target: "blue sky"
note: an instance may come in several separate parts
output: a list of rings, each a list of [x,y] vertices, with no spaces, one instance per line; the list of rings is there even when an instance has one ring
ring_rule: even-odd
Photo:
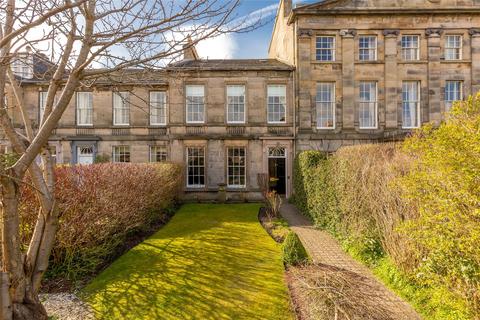
[[[239,59],[256,58],[266,58],[268,55],[268,48],[273,28],[275,17],[280,0],[242,0],[234,15],[240,17],[261,12],[261,17],[266,23],[261,27],[251,32],[247,33],[232,34],[219,37],[215,39],[209,39],[203,43],[199,43],[197,47],[199,54],[202,58],[216,59],[235,58]],[[302,3],[312,2],[312,0],[308,1],[303,0]],[[293,0],[294,3],[300,2],[297,0]]]
[[[234,34],[233,37],[237,44],[237,49],[234,54],[234,58],[266,58],[268,54],[268,47],[273,29],[274,21],[278,6],[279,0],[243,0],[238,10],[238,15],[244,15],[254,11],[266,8],[268,13],[263,15],[264,19],[269,22],[263,26],[249,33],[243,34]],[[267,10],[272,7],[275,6],[275,9]]]

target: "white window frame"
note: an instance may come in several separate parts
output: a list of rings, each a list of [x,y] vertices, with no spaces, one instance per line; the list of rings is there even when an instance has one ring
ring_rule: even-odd
[[[336,37],[334,36],[328,36],[318,35],[320,36],[316,36],[315,43],[315,61],[324,62],[334,62],[336,59]],[[323,40],[321,39],[327,39],[332,40],[331,45],[331,47],[319,47],[319,40]],[[319,57],[325,56],[321,54],[319,54],[319,51],[326,51],[324,52],[330,51],[331,59],[319,59]]]
[[[358,46],[359,50],[358,55],[358,60],[364,62],[378,61],[377,60],[378,52],[378,37],[375,35],[361,35],[360,37],[359,35]],[[374,47],[362,48],[361,45],[362,39],[374,39],[373,46]],[[373,52],[373,59],[366,59],[362,58],[362,50],[364,50],[368,52],[368,57],[370,57],[370,53]],[[370,44],[370,41],[366,42]]]
[[[33,55],[31,54],[18,54],[11,60],[13,60],[11,66],[12,73],[24,79],[32,79],[34,74],[33,65]]]
[[[361,81],[359,84],[359,129],[378,129],[378,83],[375,81]],[[374,126],[366,126],[362,125],[361,116],[364,107],[366,107],[369,112],[373,103],[373,120]],[[362,100],[363,86],[368,84],[369,86],[373,85],[374,89],[374,95],[373,100]]]
[[[232,124],[244,124],[246,120],[246,85],[227,85],[226,89],[227,99],[227,123]],[[243,95],[234,95],[229,93],[229,90],[235,88],[243,88]],[[241,120],[231,120],[230,116],[235,114],[242,115]],[[243,112],[234,112],[235,107],[240,109],[243,105]]]
[[[454,103],[454,102],[461,101],[464,99],[464,94],[463,81],[459,80],[447,80],[445,84],[445,110],[446,112],[450,111]],[[449,93],[449,84],[453,84],[452,83],[456,84],[458,87],[458,92],[456,92]],[[453,100],[449,99],[448,98],[453,95],[457,95],[457,93],[458,93],[458,99]]]
[[[403,81],[402,86],[402,128],[405,129],[415,129],[420,127],[421,121],[420,117],[421,113],[420,114],[421,100],[421,82],[419,81]],[[407,105],[414,104],[416,105],[416,123],[413,125],[405,125],[405,107]],[[411,85],[413,84],[417,85],[416,86],[417,96],[417,100],[406,100],[404,99],[406,86]]]
[[[48,146],[50,153],[50,157],[51,155],[52,161],[54,166],[57,165],[57,145],[50,145]],[[60,146],[61,148],[61,145]]]
[[[151,126],[165,126],[167,123],[167,95],[166,91],[149,91],[149,122]],[[154,99],[154,95],[160,95],[161,100]],[[159,117],[161,121],[157,121]]]
[[[185,89],[186,111],[186,123],[191,124],[205,124],[205,86],[203,85],[186,85]],[[188,92],[189,88],[202,88],[202,95],[189,95]],[[191,120],[190,116],[195,113],[201,115],[202,119],[200,120]],[[193,102],[191,98],[196,98],[198,97],[203,97],[202,102]],[[201,112],[198,110],[195,112],[190,108],[195,107],[199,109],[202,108]]]
[[[125,91],[117,92],[114,91],[112,97],[113,95],[113,125],[116,126],[128,126],[130,123],[130,115],[129,96],[129,92]],[[122,112],[126,112],[124,115],[126,114],[126,121],[120,122],[117,121],[117,116],[122,114]],[[117,114],[118,111],[120,114]]]
[[[316,86],[315,110],[316,112],[316,128],[321,129],[334,130],[336,127],[336,82],[318,82]],[[324,122],[319,120],[321,115],[320,108],[319,104],[324,104],[328,106],[330,111],[332,114],[332,126],[324,126],[318,124]],[[330,97],[327,101],[323,101],[319,92],[321,86],[326,85],[330,86]],[[327,116],[328,118],[328,111]]]
[[[407,61],[416,61],[420,60],[420,44],[421,40],[419,35],[412,35],[408,34],[406,35],[402,35],[401,43],[402,55],[402,60]],[[407,41],[404,40],[408,38],[410,39],[408,42],[410,45],[408,46],[404,46],[406,45]],[[413,40],[416,39],[416,46],[412,45],[415,41]],[[411,53],[413,52],[414,54]]]
[[[117,163],[130,163],[131,161],[131,150],[129,145],[115,145],[117,146],[112,146],[112,162]],[[128,155],[128,161],[120,161],[120,160],[122,156],[122,152],[125,157],[127,153]]]
[[[76,122],[77,126],[93,126],[93,93],[91,92],[77,92],[76,95]],[[81,95],[86,95],[88,98],[87,108],[80,108],[79,97]],[[86,118],[90,122],[80,123],[80,114],[82,111],[87,112]]]
[[[287,112],[286,85],[282,84],[271,84],[267,86],[267,124],[285,124],[286,122]],[[282,88],[283,95],[271,94],[270,89],[274,88]],[[279,110],[278,112],[269,110],[272,108],[281,108],[283,104],[283,121],[282,119],[282,114]],[[279,115],[281,120],[270,120],[272,115],[272,119],[275,119],[274,115]],[[277,102],[270,102],[270,97],[275,98],[279,98]]]
[[[39,91],[39,118],[38,123],[40,124],[44,115],[46,107],[47,97],[48,91]]]
[[[448,61],[455,61],[462,60],[463,58],[463,35],[455,34],[450,34],[445,36],[445,60]],[[452,45],[454,46],[451,46],[451,42],[448,40],[451,38],[455,38],[459,37],[458,46]],[[453,51],[453,53],[454,57],[450,56],[449,52]],[[454,42],[456,42],[455,39]],[[458,58],[457,56],[458,53]]]
[[[167,148],[164,146],[158,146],[154,145],[156,146],[150,146],[149,151],[149,161],[153,163],[163,162],[168,161],[168,155]],[[164,159],[162,160],[158,160],[157,157],[157,153],[159,152],[164,153]]]
[[[206,177],[206,156],[205,147],[201,146],[192,146],[186,148],[186,165],[187,169],[186,176],[186,180],[187,188],[203,188],[205,187]],[[190,172],[190,168],[203,168],[203,179],[204,184],[190,184],[189,182]],[[190,165],[190,151],[194,149],[201,150],[202,150],[203,155],[198,157],[203,159],[203,165]],[[196,174],[192,176],[195,177],[201,177],[202,175],[198,174]]]
[[[246,175],[247,152],[246,147],[235,147],[227,147],[227,186],[230,188],[246,188],[246,183],[247,173]],[[235,184],[230,182],[232,177],[233,181],[237,178],[240,180],[243,178],[243,184]],[[236,174],[234,169],[243,170],[243,174]],[[233,154],[235,151],[239,151],[238,155]],[[240,154],[241,151],[243,151],[243,155]],[[238,161],[236,164],[236,159]],[[233,158],[231,162],[231,158]]]

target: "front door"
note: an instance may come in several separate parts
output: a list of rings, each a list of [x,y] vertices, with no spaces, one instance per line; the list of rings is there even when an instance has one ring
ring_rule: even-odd
[[[270,190],[275,191],[280,195],[286,195],[286,155],[285,148],[281,147],[269,148],[268,166]]]
[[[77,163],[80,164],[93,164],[94,160],[94,157],[93,146],[78,146],[77,149]]]
[[[280,195],[286,195],[286,158],[269,158],[269,167],[270,189],[272,191],[276,191]]]

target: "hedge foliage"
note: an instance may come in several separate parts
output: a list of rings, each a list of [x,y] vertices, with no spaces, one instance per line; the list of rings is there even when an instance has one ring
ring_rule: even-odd
[[[388,144],[362,145],[342,148],[332,156],[314,151],[303,152],[296,158],[294,182],[295,192],[294,200],[299,208],[314,221],[317,226],[328,230],[338,237],[353,254],[375,267],[387,258],[410,283],[423,288],[433,288],[452,293],[459,299],[469,305],[469,310],[453,310],[451,316],[434,317],[435,311],[429,311],[431,318],[460,319],[480,313],[480,95],[454,107],[446,122],[435,130],[430,124],[419,130],[402,144]],[[439,306],[444,302],[438,301]]]
[[[309,261],[309,257],[307,252],[300,240],[297,234],[292,231],[290,231],[287,235],[282,245],[282,255],[284,264],[293,266],[307,263]]]
[[[56,243],[53,250],[48,275],[66,277],[74,281],[93,272],[115,254],[117,249],[122,245],[132,233],[140,232],[155,222],[164,219],[172,208],[180,189],[182,168],[174,164],[119,164],[106,163],[86,166],[60,166],[56,168],[56,187],[55,192],[61,214]],[[20,208],[24,241],[27,244],[32,232],[39,206],[38,199],[31,188],[25,187],[22,191],[22,199]]]

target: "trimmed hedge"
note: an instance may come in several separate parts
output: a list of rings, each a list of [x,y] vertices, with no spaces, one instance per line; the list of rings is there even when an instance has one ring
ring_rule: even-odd
[[[61,214],[58,232],[47,276],[59,276],[77,280],[91,273],[118,253],[117,248],[124,246],[124,242],[133,234],[142,232],[153,224],[164,220],[173,208],[182,183],[182,167],[171,163],[154,164],[121,164],[105,163],[85,166],[60,166],[56,168],[56,196]],[[20,207],[24,243],[27,244],[31,236],[39,206],[38,201],[32,189],[25,187],[22,191],[22,199]]]
[[[294,179],[295,196],[294,201],[304,214],[310,217],[316,226],[328,230],[337,237],[351,254],[365,262],[378,271],[387,282],[407,297],[430,319],[468,319],[480,314],[480,177],[480,95],[454,107],[447,121],[436,129],[428,125],[400,144],[362,145],[342,148],[333,155],[312,151],[300,153],[296,159]]]
[[[282,245],[282,255],[284,264],[293,266],[308,263],[310,259],[306,250],[300,240],[297,234],[292,231],[290,231],[287,235]]]

